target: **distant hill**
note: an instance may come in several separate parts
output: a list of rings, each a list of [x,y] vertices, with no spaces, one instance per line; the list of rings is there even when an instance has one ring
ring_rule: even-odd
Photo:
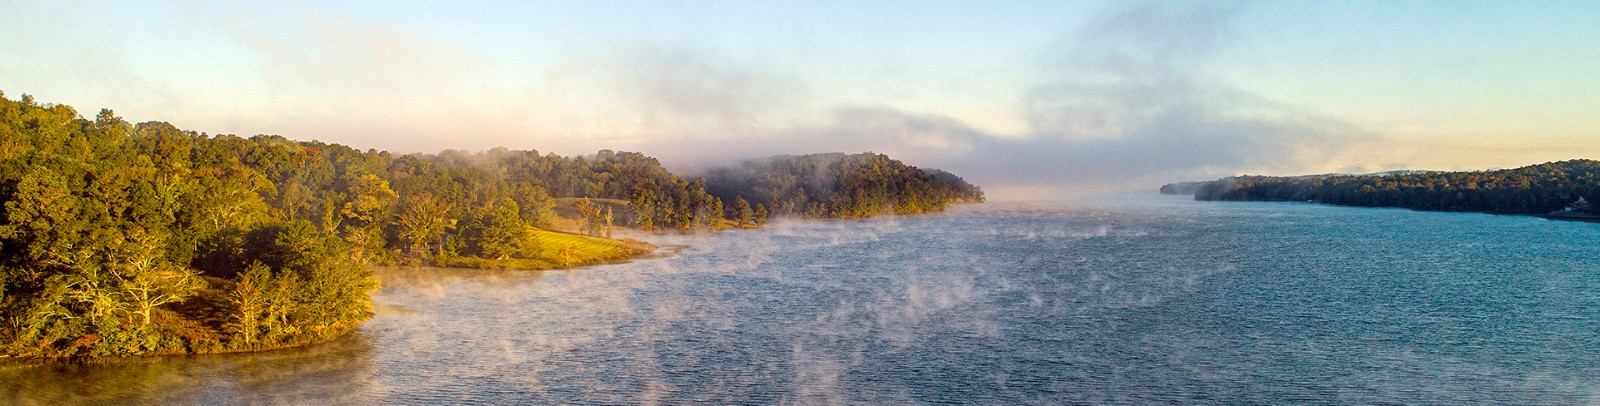
[[[743,199],[770,212],[774,216],[792,215],[820,218],[864,218],[882,214],[911,214],[942,211],[949,203],[981,203],[985,198],[980,188],[951,173],[933,169],[922,169],[908,165],[882,154],[866,153],[849,155],[841,153],[826,153],[794,156],[778,156],[747,161],[732,167],[713,169],[705,174],[707,192],[727,202]]]
[[[1398,171],[1364,175],[1314,175],[1291,177],[1263,176],[1236,176],[1211,181],[1164,185],[1163,191],[1194,187],[1195,200],[1230,201],[1300,201],[1339,205],[1369,207],[1395,207],[1419,210],[1487,212],[1513,214],[1544,214],[1559,210],[1581,197],[1593,202],[1600,197],[1600,161],[1579,159],[1502,170],[1457,172],[1421,171]]]

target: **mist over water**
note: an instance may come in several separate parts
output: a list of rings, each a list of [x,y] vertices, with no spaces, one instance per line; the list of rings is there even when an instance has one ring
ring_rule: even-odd
[[[1521,217],[1343,208],[1298,204],[1196,202],[1170,197],[1138,196],[1058,203],[960,205],[947,214],[855,221],[779,222],[762,231],[651,237],[656,243],[691,246],[675,257],[568,271],[536,272],[382,268],[383,291],[375,298],[378,316],[351,336],[326,345],[270,353],[124,361],[90,365],[0,368],[0,404],[127,403],[280,403],[432,404],[445,403],[733,403],[780,404],[897,403],[1026,404],[1455,403],[1574,404],[1600,402],[1600,314],[1600,256],[1595,255],[1598,226]]]

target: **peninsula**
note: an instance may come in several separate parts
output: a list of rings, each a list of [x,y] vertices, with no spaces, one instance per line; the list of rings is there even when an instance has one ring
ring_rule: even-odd
[[[1555,219],[1596,219],[1596,213],[1588,203],[1600,197],[1600,161],[1580,159],[1540,164],[1505,170],[1453,172],[1423,171],[1406,171],[1364,175],[1317,175],[1290,177],[1272,176],[1236,176],[1205,182],[1164,185],[1162,192],[1192,189],[1196,200],[1223,201],[1288,201],[1364,207],[1396,207],[1416,210],[1478,212],[1543,216]]]

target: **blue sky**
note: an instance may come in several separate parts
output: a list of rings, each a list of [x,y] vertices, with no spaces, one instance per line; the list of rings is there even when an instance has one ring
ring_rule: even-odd
[[[1005,197],[1152,187],[1161,183],[1242,173],[1287,174],[1400,169],[1480,169],[1600,156],[1600,2],[1195,2],[687,1],[673,2],[276,2],[268,6],[205,2],[91,2],[10,0],[0,7],[0,91],[75,106],[87,114],[106,106],[132,121],[158,120],[210,133],[273,134],[403,152],[506,147],[577,155],[604,148],[644,151],[683,171],[764,154],[870,150],[962,174]]]

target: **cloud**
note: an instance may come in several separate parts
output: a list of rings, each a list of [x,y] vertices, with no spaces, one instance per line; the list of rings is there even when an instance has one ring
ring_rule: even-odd
[[[316,14],[307,13],[263,23],[220,24],[219,28],[228,36],[256,53],[263,78],[275,95],[298,102],[306,98],[332,98],[321,104],[357,108],[367,107],[375,100],[388,100],[392,102],[424,102],[436,97],[469,88],[461,78],[477,71],[482,62],[459,45],[439,40],[425,34],[374,23],[342,13],[330,11]],[[442,104],[452,100],[447,99],[432,102]],[[233,22],[236,18],[214,20]]]
[[[1243,171],[1273,172],[1296,171],[1315,166],[1370,135],[1348,123],[1267,100],[1205,74],[1205,67],[1229,41],[1231,20],[1241,8],[1234,4],[1175,7],[1164,3],[1139,6],[1107,14],[1075,31],[1039,57],[1043,79],[1020,93],[1018,114],[1027,121],[1027,134],[997,134],[940,113],[915,112],[887,106],[836,106],[827,121],[766,130],[748,139],[712,146],[704,142],[645,142],[635,145],[668,161],[692,169],[743,158],[782,153],[875,151],[889,154],[912,164],[947,169],[994,191],[1036,192],[1049,194],[1151,189],[1166,182],[1231,175]]]
[[[223,127],[247,134],[276,133],[299,139],[314,139],[400,152],[433,151],[448,148],[484,149],[542,135],[528,123],[528,112],[508,102],[516,92],[496,83],[491,62],[446,35],[377,22],[335,10],[289,13],[250,9],[245,6],[216,6],[188,10],[195,19],[215,22],[213,29],[242,47],[256,67],[254,82],[235,86],[236,97],[247,101],[220,109],[229,119]],[[439,145],[448,138],[450,145]]]
[[[1208,4],[1186,7],[1146,4],[1110,14],[1081,28],[1075,37],[1046,58],[1055,77],[1028,90],[1022,100],[1032,134],[1023,140],[991,139],[976,149],[989,157],[974,157],[994,164],[976,168],[975,174],[998,181],[1093,190],[1171,181],[1231,174],[1242,170],[1272,171],[1295,170],[1319,163],[1329,153],[1368,136],[1362,130],[1336,119],[1312,114],[1250,94],[1205,74],[1206,66],[1230,40],[1232,19],[1241,11],[1238,4]]]
[[[185,104],[164,81],[148,79],[133,62],[143,56],[115,38],[118,32],[104,28],[114,25],[114,13],[84,13],[81,5],[56,2],[8,2],[0,5],[0,14],[9,17],[0,27],[0,56],[0,90],[10,92],[6,97],[15,98],[24,93],[33,95],[42,102],[73,105],[83,115],[91,117],[102,107],[125,108],[135,104],[172,108]],[[86,96],[97,94],[110,95],[100,99],[92,99]],[[42,19],[29,16],[49,16]]]
[[[563,127],[589,136],[614,140],[677,139],[688,137],[715,139],[739,137],[773,125],[797,110],[807,91],[800,80],[780,72],[764,70],[753,64],[690,48],[634,45],[609,50],[602,54],[576,58],[560,65],[546,75],[542,86],[530,90],[539,100],[539,108],[569,119]]]

